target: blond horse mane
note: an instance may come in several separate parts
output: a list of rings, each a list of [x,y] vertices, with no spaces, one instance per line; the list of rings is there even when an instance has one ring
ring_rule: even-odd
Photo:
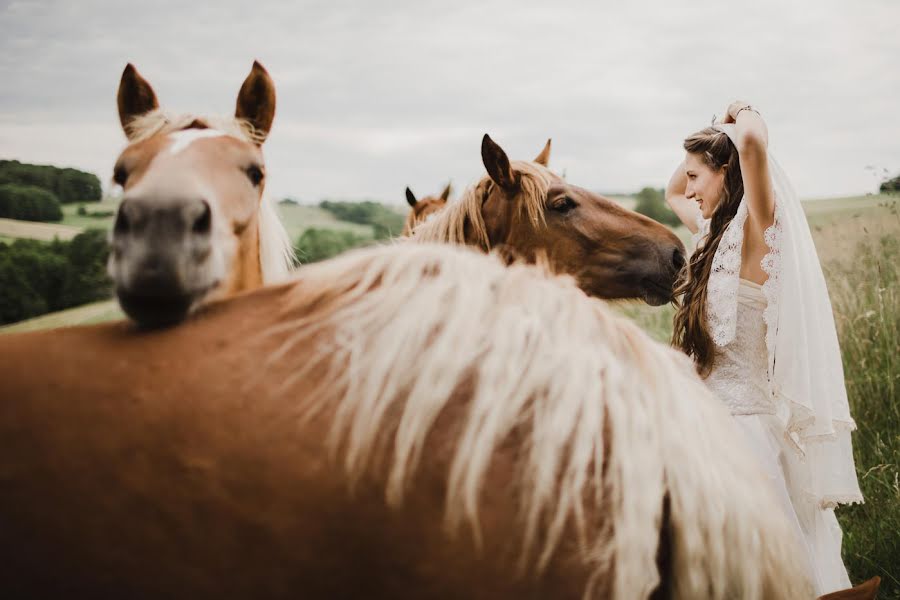
[[[134,143],[145,140],[158,134],[165,134],[185,129],[196,121],[200,121],[209,127],[232,137],[253,143],[258,143],[266,137],[256,132],[251,124],[245,120],[231,117],[196,115],[198,114],[177,114],[158,109],[135,118],[128,123],[126,128],[130,142]],[[259,249],[263,283],[270,284],[285,280],[293,268],[296,261],[292,242],[277,212],[275,204],[265,193],[261,200],[258,216],[259,220]]]
[[[574,530],[580,559],[594,573],[584,597],[596,597],[604,584],[617,599],[646,598],[660,581],[656,563],[666,496],[673,571],[671,584],[675,598],[809,598],[797,556],[802,556],[748,450],[741,445],[727,410],[711,396],[685,356],[656,342],[601,301],[587,297],[569,277],[553,276],[538,268],[517,263],[507,268],[496,258],[451,245],[399,244],[353,252],[302,270],[302,283],[291,291],[279,325],[262,335],[288,336],[269,360],[281,363],[303,355],[284,391],[298,390],[311,399],[309,417],[326,407],[335,412],[329,439],[333,454],[342,462],[352,482],[373,467],[373,455],[388,456],[387,501],[400,506],[440,413],[465,389],[465,407],[446,481],[446,524],[453,535],[464,525],[480,541],[479,508],[489,466],[500,445],[517,444],[516,490],[523,541],[520,567],[544,568]],[[324,373],[312,390],[305,374]],[[598,527],[599,515],[605,516],[607,528]]]
[[[448,202],[447,206],[426,222],[420,224],[413,229],[412,238],[419,242],[446,242],[458,244],[466,243],[466,225],[468,224],[474,239],[468,241],[486,251],[490,251],[491,247],[482,212],[482,204],[494,183],[486,175],[478,183],[467,188],[455,202]],[[544,220],[543,206],[552,181],[556,176],[548,169],[534,162],[511,161],[512,168],[520,174],[520,193],[517,198],[519,210],[516,215],[520,218],[526,218],[535,225],[543,224]]]

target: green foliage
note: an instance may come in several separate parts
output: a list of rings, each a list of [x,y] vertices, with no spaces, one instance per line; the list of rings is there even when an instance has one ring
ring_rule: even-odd
[[[32,185],[8,184],[0,184],[0,217],[14,219],[33,221],[60,221],[63,217],[61,205],[53,193]]]
[[[88,230],[68,242],[56,241],[49,243],[23,239],[17,240],[11,244],[0,243],[0,288],[3,292],[0,296],[0,324],[9,323],[46,313],[109,297],[111,293],[111,283],[106,274],[105,267],[108,251],[105,232],[98,230]]]
[[[61,203],[97,201],[101,200],[101,187],[99,178],[93,174],[70,168],[61,168],[45,165],[35,165],[24,163],[14,160],[0,160],[0,185],[8,183],[38,187],[54,194]]]
[[[883,182],[880,186],[880,191],[883,193],[895,193],[900,192],[900,175],[896,176]]]
[[[637,202],[635,207],[635,211],[651,218],[661,223],[673,226],[679,225],[680,221],[678,217],[665,203],[665,195],[664,190],[645,187],[639,193],[635,195]]]
[[[310,263],[328,259],[349,249],[361,246],[371,242],[371,239],[357,235],[349,231],[343,231],[328,229],[309,228],[300,237],[295,248],[298,257],[302,263]]]
[[[345,221],[373,226],[373,234],[376,239],[387,239],[393,236],[398,236],[402,232],[404,221],[403,215],[379,203],[371,201],[353,202],[334,202],[326,200],[320,203],[320,207],[329,212],[337,219]]]

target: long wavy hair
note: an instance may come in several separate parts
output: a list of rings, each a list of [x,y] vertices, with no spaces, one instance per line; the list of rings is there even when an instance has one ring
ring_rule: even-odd
[[[697,371],[704,377],[711,371],[714,356],[714,344],[709,332],[706,318],[707,296],[707,285],[712,268],[713,259],[726,228],[734,217],[744,193],[744,188],[737,149],[725,133],[713,127],[707,127],[685,139],[683,146],[686,151],[697,156],[711,169],[718,170],[726,166],[722,198],[712,215],[708,234],[699,242],[697,248],[682,271],[674,295],[679,301],[674,320],[672,344],[683,351],[694,360]]]

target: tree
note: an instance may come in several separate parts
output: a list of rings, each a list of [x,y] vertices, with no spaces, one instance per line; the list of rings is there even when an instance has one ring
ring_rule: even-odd
[[[62,209],[58,200],[53,193],[33,185],[3,184],[0,187],[0,217],[33,221],[60,221],[63,217]]]
[[[895,193],[900,192],[900,175],[896,176],[883,182],[880,186],[880,193]]]
[[[3,292],[0,296],[0,323],[8,323],[89,302],[110,297],[112,284],[106,273],[106,264],[108,249],[105,232],[101,230],[88,230],[68,242],[56,240],[50,243],[21,239],[9,244],[0,244],[0,288]]]
[[[47,165],[36,165],[24,163],[14,160],[0,160],[0,184],[14,184],[35,186],[54,194],[61,203],[99,201],[101,197],[101,186],[99,178],[93,174],[70,168],[59,168]]]
[[[635,207],[635,211],[651,218],[661,223],[672,226],[680,224],[680,220],[674,212],[669,209],[665,202],[665,197],[664,190],[646,187],[636,194],[637,203]]]

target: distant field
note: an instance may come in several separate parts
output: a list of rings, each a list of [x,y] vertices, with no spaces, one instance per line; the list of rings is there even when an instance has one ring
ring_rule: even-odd
[[[60,224],[43,224],[34,228],[30,222],[14,221],[4,228],[3,221],[11,221],[0,219],[0,236],[12,238],[21,237],[44,240],[52,240],[55,232],[59,231],[60,239],[69,239],[84,229],[93,228],[108,229],[112,227],[113,217],[101,218],[77,215],[79,204],[68,204],[63,206],[64,218]],[[356,224],[338,220],[328,212],[316,206],[307,205],[279,204],[277,209],[283,220],[292,240],[296,241],[307,228],[318,228],[350,231],[364,237],[373,235],[371,226]],[[107,201],[83,204],[87,212],[103,212],[115,210],[117,204]]]
[[[330,213],[317,206],[285,203],[277,205],[277,209],[283,220],[292,240],[296,241],[306,229],[311,228],[331,229],[349,231],[361,236],[373,236],[372,226],[364,225],[338,220]]]
[[[73,238],[82,231],[80,228],[72,227],[60,224],[16,220],[0,218],[0,236],[7,238],[26,238],[44,241],[51,241],[55,238],[67,241]]]
[[[86,211],[98,213],[103,212],[114,212],[117,207],[117,203],[110,201],[98,202],[85,203],[81,205],[77,204],[66,204],[62,206],[64,216],[61,224],[82,229],[96,228],[103,229],[111,229],[113,222],[113,216],[101,218],[85,216],[81,216],[77,214],[79,206],[84,206]]]
[[[80,325],[85,325],[119,319],[124,317],[115,299],[101,302],[89,304],[37,317],[9,325],[0,328],[0,334],[18,332],[22,332]]]

